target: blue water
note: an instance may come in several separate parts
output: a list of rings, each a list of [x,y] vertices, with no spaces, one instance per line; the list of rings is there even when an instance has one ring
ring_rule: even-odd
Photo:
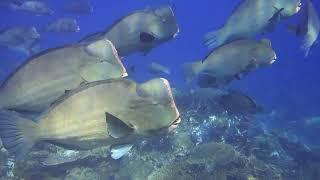
[[[278,60],[271,67],[263,68],[251,73],[246,77],[239,81],[233,82],[230,87],[244,91],[252,97],[268,111],[276,111],[284,114],[283,118],[279,119],[276,123],[286,128],[288,121],[302,121],[305,117],[320,116],[320,98],[320,45],[315,45],[308,58],[304,58],[303,54],[299,49],[301,40],[286,30],[286,24],[297,21],[297,17],[295,16],[287,20],[281,22],[274,33],[263,36],[271,39],[273,46],[277,53]],[[239,1],[235,0],[214,1],[210,0],[195,1],[175,0],[170,2],[174,4],[175,13],[179,26],[180,32],[176,39],[172,40],[153,49],[148,55],[144,56],[140,54],[132,55],[125,58],[124,63],[127,65],[134,65],[138,72],[131,77],[138,81],[144,81],[153,77],[145,72],[145,67],[149,62],[154,61],[172,68],[173,74],[164,77],[168,79],[173,87],[184,89],[189,89],[191,86],[184,83],[180,69],[180,65],[185,62],[199,60],[207,54],[208,50],[203,44],[203,37],[206,32],[219,28],[224,22]],[[64,14],[58,9],[63,1],[47,0],[48,4],[55,12],[53,16],[36,16],[20,12],[15,12],[5,9],[0,9],[0,29],[13,26],[22,25],[36,26],[39,30],[42,36],[41,41],[41,48],[44,49],[60,46],[77,41],[88,34],[102,30],[119,18],[135,10],[152,7],[168,3],[167,1],[161,1],[141,0],[137,1],[127,0],[116,1],[92,0],[94,11],[92,15],[80,15]],[[75,17],[79,22],[81,30],[79,33],[63,34],[41,33],[41,29],[50,21],[62,16]],[[16,52],[1,48],[0,51],[0,62],[1,80],[16,67],[21,62],[27,57]],[[314,1],[315,6],[320,12],[320,1]]]

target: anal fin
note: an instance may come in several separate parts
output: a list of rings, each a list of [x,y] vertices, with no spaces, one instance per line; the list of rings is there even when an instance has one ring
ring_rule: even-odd
[[[119,159],[125,155],[129,153],[128,152],[132,149],[133,145],[131,144],[123,144],[119,145],[115,145],[111,147],[111,157],[114,159]]]

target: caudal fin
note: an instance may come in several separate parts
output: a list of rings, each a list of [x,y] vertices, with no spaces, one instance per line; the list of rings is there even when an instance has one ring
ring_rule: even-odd
[[[197,61],[197,62],[190,63],[186,63],[182,65],[182,69],[185,81],[188,83],[192,81],[198,74],[200,72],[203,65],[201,61]]]
[[[226,40],[225,38],[224,31],[221,29],[220,29],[216,31],[212,31],[205,34],[204,41],[205,44],[210,50],[218,47],[224,44]]]
[[[28,119],[22,118],[19,114],[12,111],[2,110],[0,110],[0,136],[2,140],[3,144],[5,148],[10,154],[15,156],[18,160],[23,158],[30,150],[38,139],[37,134],[37,127],[38,127],[36,123]]]
[[[304,39],[300,48],[304,53],[304,57],[307,58],[309,56],[311,48],[313,47],[314,41],[308,36],[307,35]]]

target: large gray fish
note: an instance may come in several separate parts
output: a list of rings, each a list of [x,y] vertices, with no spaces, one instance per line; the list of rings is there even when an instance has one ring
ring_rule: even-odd
[[[183,71],[185,76],[185,80],[188,82],[192,81],[194,78],[198,77],[198,84],[202,87],[213,87],[226,84],[230,82],[235,79],[239,79],[253,70],[260,67],[272,64],[276,59],[276,55],[273,49],[269,40],[264,39],[259,41],[253,40],[238,40],[222,46],[212,51],[203,61],[199,61],[192,63],[187,63],[183,65]]]
[[[13,27],[11,28],[5,29],[0,31],[0,46],[2,46],[15,51],[21,52],[27,55],[33,54],[37,49],[37,43],[40,38],[40,34],[38,32],[35,27]]]
[[[305,3],[301,11],[301,15],[302,17],[300,22],[298,26],[294,27],[295,26],[289,26],[290,30],[292,30],[299,36],[304,36],[303,45],[302,43],[301,49],[305,52],[305,56],[306,58],[309,54],[310,50],[316,41],[319,35],[320,29],[320,21],[319,17],[315,8],[310,0],[305,0]]]
[[[126,56],[133,53],[140,52],[145,54],[149,52],[153,48],[167,41],[172,39],[176,36],[179,31],[174,14],[171,8],[167,6],[154,9],[148,9],[136,11],[120,19],[104,31],[86,37],[80,42],[86,42],[99,39],[109,39],[115,46],[120,56]]]
[[[45,2],[36,0],[26,0],[28,1],[18,2],[14,2],[10,4],[11,9],[15,10],[15,11],[19,10],[20,11],[25,11],[32,14],[39,15],[51,15],[53,14],[53,10],[51,10]]]
[[[101,40],[90,44],[84,44],[70,45],[58,48],[46,50],[28,59],[9,76],[0,87],[0,108],[11,109],[18,111],[25,111],[40,112],[44,110],[56,99],[67,91],[78,87],[81,83],[114,78],[125,77],[127,74],[117,54],[116,50],[110,41],[106,40]]]
[[[73,18],[69,18],[65,17],[64,18],[60,18],[48,24],[45,29],[48,32],[62,33],[66,33],[79,32],[80,30],[80,26],[78,24],[77,20]]]
[[[272,31],[278,23],[279,19],[282,18],[294,15],[296,13],[300,10],[301,0],[242,0],[235,9],[222,27],[216,31],[209,32],[205,36],[205,43],[209,49],[213,49],[231,41],[239,39],[253,38],[255,36],[262,33],[266,33],[266,31]]]
[[[130,80],[122,79],[98,81],[86,84],[66,94],[59,99],[45,112],[41,115],[36,123],[23,117],[12,111],[8,111],[4,110],[0,111],[0,135],[5,148],[18,159],[23,157],[35,144],[41,141],[46,141],[60,146],[67,149],[78,150],[87,150],[101,146],[118,145],[113,147],[119,147],[112,150],[112,155],[115,159],[119,158],[133,146],[128,145],[138,136],[143,136],[155,133],[164,133],[172,130],[176,128],[180,121],[180,117],[174,101],[168,81],[162,78],[158,78],[139,84]]]

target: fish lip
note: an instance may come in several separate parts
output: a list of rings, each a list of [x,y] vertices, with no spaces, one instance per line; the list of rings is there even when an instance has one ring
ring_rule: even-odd
[[[302,5],[301,0],[296,8],[296,13],[300,11],[302,7]]]
[[[169,132],[177,128],[177,127],[180,123],[181,121],[181,117],[179,112],[176,106],[173,96],[170,85],[169,81],[163,78],[159,78],[162,80],[166,87],[171,100],[171,108],[174,108],[175,110],[176,115],[176,119],[168,126],[168,130]]]
[[[124,78],[128,76],[128,73],[126,72],[124,72],[121,77]]]
[[[170,124],[172,125],[169,125],[168,130],[169,128],[169,132],[177,128],[180,123],[181,123],[181,118],[179,114],[176,119]]]
[[[268,64],[273,64],[277,59],[276,53],[271,59],[270,63]]]
[[[78,25],[75,31],[76,32],[80,32],[80,27]]]
[[[179,27],[177,27],[177,29],[176,33],[172,35],[173,40],[174,39],[178,36],[180,31]]]

